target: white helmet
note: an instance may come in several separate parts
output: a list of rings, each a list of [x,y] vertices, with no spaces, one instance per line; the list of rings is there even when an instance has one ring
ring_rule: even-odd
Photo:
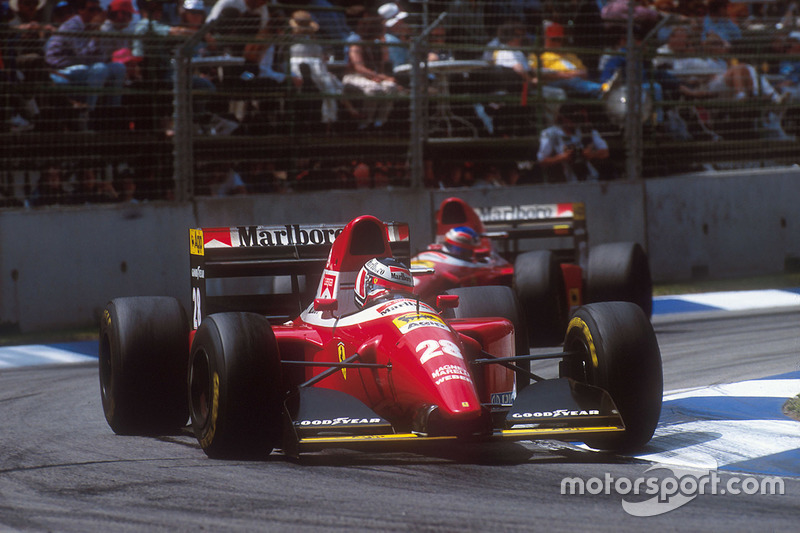
[[[408,268],[398,261],[392,258],[373,258],[366,262],[357,275],[354,291],[357,308],[362,309],[377,300],[389,295],[399,293],[403,295],[410,295],[413,290],[413,278]]]

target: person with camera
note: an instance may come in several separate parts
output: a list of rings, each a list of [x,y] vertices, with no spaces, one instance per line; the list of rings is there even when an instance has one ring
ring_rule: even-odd
[[[565,104],[560,108],[556,117],[556,124],[541,131],[537,159],[542,171],[544,181],[548,183],[608,180],[613,178],[613,168],[610,163],[608,145],[597,130],[592,128],[588,120],[586,109],[582,106]]]

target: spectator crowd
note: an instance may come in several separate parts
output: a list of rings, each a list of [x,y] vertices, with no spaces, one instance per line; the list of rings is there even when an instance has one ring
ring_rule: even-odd
[[[432,116],[439,110],[457,114],[479,136],[537,138],[530,160],[481,163],[470,158],[427,162],[425,181],[431,187],[490,187],[529,183],[615,179],[608,138],[621,123],[615,110],[628,74],[635,71],[650,112],[644,118],[654,134],[678,141],[720,139],[753,134],[776,140],[794,140],[781,124],[788,109],[800,96],[800,30],[794,1],[667,0],[562,0],[430,0],[426,2],[374,0],[299,0],[288,5],[269,0],[4,0],[0,3],[0,81],[3,85],[2,118],[6,133],[52,132],[70,136],[137,131],[169,138],[175,135],[174,90],[181,56],[190,61],[192,135],[209,136],[285,134],[287,119],[300,117],[307,132],[331,138],[343,133],[362,138],[408,135],[410,73],[414,50],[427,62],[470,62],[471,70],[456,74],[425,71]],[[395,157],[356,160],[297,157],[289,165],[267,160],[197,163],[197,193],[220,196],[260,192],[408,185],[408,164]],[[150,171],[129,167],[121,174],[78,168],[77,162],[50,160],[38,163],[36,184],[30,184],[30,205],[164,198],[141,184]],[[449,95],[471,95],[466,104],[435,108],[433,102]],[[635,69],[627,69],[630,22],[640,63]],[[741,102],[740,112],[718,112],[709,100]],[[752,132],[731,128],[744,120]],[[157,185],[166,178],[146,177]]]

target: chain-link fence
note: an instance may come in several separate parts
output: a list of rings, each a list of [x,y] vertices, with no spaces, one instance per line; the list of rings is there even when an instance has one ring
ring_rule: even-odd
[[[180,4],[150,0],[114,0],[104,9],[95,1],[11,0],[2,29],[2,142],[0,150],[0,200],[5,207],[128,201],[185,200],[197,195],[268,194],[337,188],[496,186],[590,180],[635,179],[697,171],[796,164],[797,135],[800,128],[800,35],[792,5],[785,2],[745,3],[710,0],[705,2],[549,1],[441,1],[373,2],[312,0],[291,5],[250,3],[187,1]]]

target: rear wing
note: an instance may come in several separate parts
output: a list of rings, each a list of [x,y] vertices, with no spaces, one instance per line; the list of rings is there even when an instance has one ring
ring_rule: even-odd
[[[193,310],[192,324],[195,330],[208,314],[227,311],[247,311],[264,315],[274,321],[284,321],[298,315],[312,300],[319,280],[328,260],[332,244],[345,228],[344,224],[294,225],[277,226],[252,226],[193,228],[189,230],[191,282]],[[392,254],[408,264],[410,256],[410,243],[408,237],[408,225],[404,223],[387,222],[388,239]],[[225,294],[228,288],[224,282],[215,282],[211,291],[208,280],[245,278],[236,280],[236,290]],[[275,277],[290,277],[290,293],[280,287],[288,284],[277,283]]]
[[[528,250],[524,241],[528,239],[563,238],[572,238],[572,247],[553,250],[561,262],[575,262],[585,267],[588,238],[585,216],[585,205],[581,202],[574,203],[538,204],[506,206],[478,207],[474,208],[485,228],[484,235],[494,240],[498,252],[507,259],[512,261],[519,254]]]

